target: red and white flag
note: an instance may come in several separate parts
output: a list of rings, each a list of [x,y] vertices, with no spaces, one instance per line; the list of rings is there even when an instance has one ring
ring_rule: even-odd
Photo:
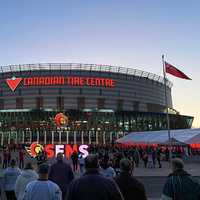
[[[165,69],[166,73],[168,73],[174,76],[184,79],[191,80],[190,78],[181,71],[172,65],[166,62],[165,63]]]

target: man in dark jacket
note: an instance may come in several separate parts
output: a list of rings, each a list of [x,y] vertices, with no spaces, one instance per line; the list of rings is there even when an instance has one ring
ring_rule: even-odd
[[[200,186],[198,182],[198,181],[193,178],[185,171],[184,170],[184,165],[183,161],[179,158],[176,158],[172,160],[172,173],[169,175],[167,180],[164,186],[162,196],[162,200],[200,200]]]
[[[147,200],[144,187],[142,183],[141,183],[132,176],[133,168],[132,163],[127,159],[122,159],[120,162],[120,175],[114,178],[114,179],[119,187],[124,197],[124,200],[131,200],[135,199],[142,200]]]
[[[57,156],[57,162],[51,166],[49,173],[49,180],[50,180],[56,183],[60,188],[62,192],[62,199],[64,200],[66,196],[67,190],[70,183],[74,178],[74,176],[71,168],[69,164],[68,164],[63,161],[63,155],[62,153],[58,153]]]
[[[73,165],[73,169],[75,173],[76,172],[78,168],[78,154],[75,150],[71,156],[72,161]]]
[[[115,182],[112,180],[104,177],[100,174],[98,170],[99,168],[98,157],[95,155],[89,155],[85,160],[85,167],[86,173],[80,178],[75,180],[71,183],[68,191],[67,200],[123,200],[123,198],[119,189]]]

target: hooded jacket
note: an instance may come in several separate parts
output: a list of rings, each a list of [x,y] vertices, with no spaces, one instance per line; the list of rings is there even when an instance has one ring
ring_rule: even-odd
[[[68,186],[73,179],[74,179],[74,175],[70,165],[60,160],[51,166],[49,173],[49,180],[50,180],[57,184],[60,188],[63,194],[67,192]]]
[[[169,175],[167,180],[164,186],[161,200],[200,200],[200,186],[197,180],[195,180],[192,176],[182,169],[178,169]]]
[[[37,179],[38,179],[38,175],[37,174],[34,170],[28,169],[23,171],[22,171],[21,175],[18,177],[15,185],[15,192],[17,199],[18,200],[22,200],[23,198],[25,189],[28,183]]]
[[[124,200],[122,195],[116,183],[111,179],[104,177],[99,173],[97,169],[92,169],[88,171],[80,178],[76,179],[71,182],[67,196],[67,200],[117,200]]]
[[[130,200],[134,199],[143,200],[147,200],[145,189],[142,183],[140,182],[132,176],[127,172],[121,172],[120,175],[119,175],[116,177],[114,179],[119,187],[124,197],[124,200]]]

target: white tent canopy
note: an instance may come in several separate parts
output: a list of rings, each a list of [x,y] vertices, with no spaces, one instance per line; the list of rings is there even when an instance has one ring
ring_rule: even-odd
[[[168,133],[168,131],[166,130],[162,130],[158,131],[153,131],[137,132],[133,132],[121,138],[120,138],[116,141],[117,143],[126,144],[163,144],[169,142]],[[200,129],[180,129],[178,130],[172,130],[170,131],[171,135],[171,139],[172,138],[178,142],[187,144],[191,144],[195,143],[196,144],[200,144]]]

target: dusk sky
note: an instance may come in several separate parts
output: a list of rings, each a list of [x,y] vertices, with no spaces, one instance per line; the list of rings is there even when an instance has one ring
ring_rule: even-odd
[[[182,114],[195,116],[194,127],[200,127],[200,108],[199,104],[200,100],[199,86],[200,74],[200,61],[199,57],[200,49],[200,1],[172,0],[165,1],[159,0],[147,1],[135,0],[74,0],[0,0],[0,65],[53,62],[73,62],[105,64],[136,68],[157,74],[162,76],[162,66],[161,55],[165,54],[167,61],[175,66],[193,79],[190,81],[176,78],[169,75],[168,77],[173,83],[172,93],[174,108]]]

